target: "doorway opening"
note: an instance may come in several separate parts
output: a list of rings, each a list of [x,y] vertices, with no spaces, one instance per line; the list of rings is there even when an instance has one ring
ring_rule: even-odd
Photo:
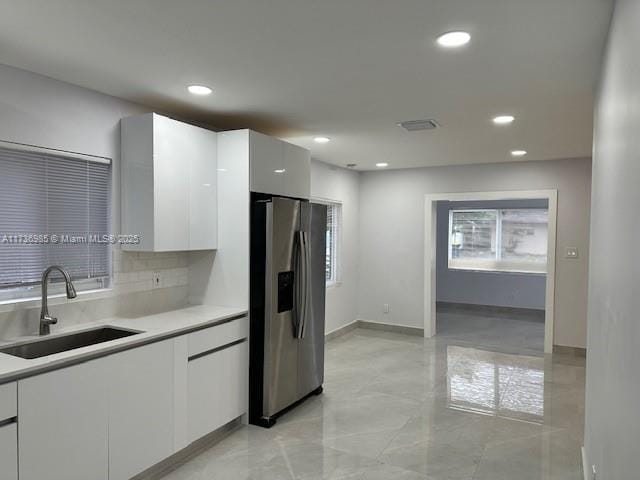
[[[551,352],[553,344],[553,328],[557,191],[553,190],[531,191],[447,193],[425,196],[425,294],[424,327],[425,337],[435,336],[436,332],[453,340],[523,351]]]

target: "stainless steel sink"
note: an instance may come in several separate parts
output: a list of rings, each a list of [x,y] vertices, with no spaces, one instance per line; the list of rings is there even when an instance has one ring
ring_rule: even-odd
[[[3,353],[27,359],[33,359],[88,346],[106,342],[131,336],[142,332],[112,327],[100,327],[94,329],[52,337],[48,337],[43,339],[36,339],[15,344],[0,348],[0,353]]]

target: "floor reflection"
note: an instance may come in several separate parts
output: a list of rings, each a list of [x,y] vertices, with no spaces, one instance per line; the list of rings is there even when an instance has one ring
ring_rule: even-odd
[[[362,480],[386,479],[425,480],[582,480],[581,453],[584,412],[584,359],[566,355],[538,356],[529,349],[524,352],[514,351],[503,345],[495,347],[437,338],[427,339],[374,330],[356,329],[326,344],[324,394],[309,399],[286,414],[271,429],[243,426],[223,440],[168,473],[162,480],[319,480],[323,479]]]
[[[544,415],[544,358],[538,357],[508,354],[455,345],[447,345],[447,401],[450,408],[538,423],[543,423]]]

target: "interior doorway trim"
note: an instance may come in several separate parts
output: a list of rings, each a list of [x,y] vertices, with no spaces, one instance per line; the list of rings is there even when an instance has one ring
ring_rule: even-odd
[[[544,349],[545,353],[552,353],[553,349],[555,294],[555,268],[556,246],[557,216],[557,190],[553,189],[546,190],[532,190],[477,192],[435,193],[425,195],[424,254],[424,337],[433,337],[436,333],[436,216],[437,201],[483,201],[529,199],[548,199],[548,245],[545,302],[545,328]]]

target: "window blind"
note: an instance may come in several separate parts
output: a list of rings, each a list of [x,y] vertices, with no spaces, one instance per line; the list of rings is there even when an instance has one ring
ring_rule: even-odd
[[[77,158],[43,150],[31,151],[0,146],[0,289],[7,290],[39,284],[43,270],[50,265],[57,264],[67,269],[74,280],[94,280],[96,284],[110,275],[110,244],[101,240],[110,230],[111,163]]]
[[[327,223],[326,246],[326,279],[327,283],[334,283],[338,281],[338,266],[339,246],[341,219],[341,205],[333,203],[331,204],[327,204]]]

